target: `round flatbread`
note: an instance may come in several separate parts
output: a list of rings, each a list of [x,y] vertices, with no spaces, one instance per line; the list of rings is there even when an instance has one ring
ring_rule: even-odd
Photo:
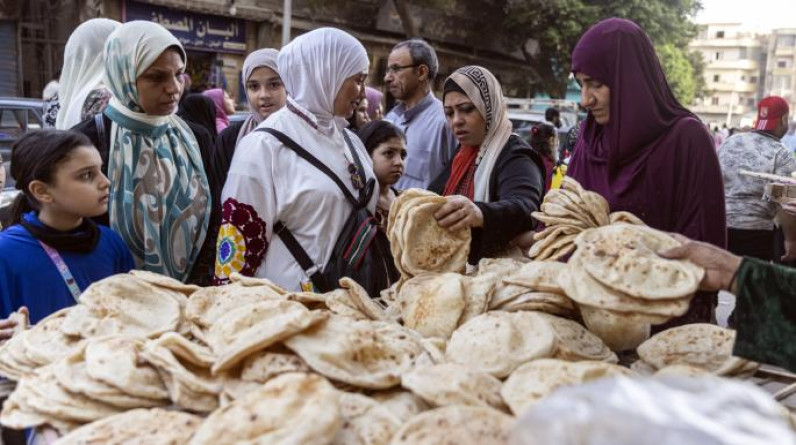
[[[564,292],[558,283],[558,277],[560,273],[567,271],[567,263],[535,261],[523,265],[521,268],[509,276],[503,279],[504,283],[510,284],[514,284],[526,287],[538,292],[549,292],[563,294]]]
[[[462,279],[462,275],[455,273],[447,273],[441,274],[427,273],[418,275],[405,282],[401,289],[398,297],[403,321],[405,326],[415,330],[425,337],[449,338],[451,334],[456,328],[466,307]]]
[[[186,308],[186,318],[203,329],[208,329],[220,318],[232,310],[244,305],[269,300],[282,300],[287,299],[268,285],[252,286],[241,283],[232,283],[227,285],[203,288],[192,295]]]
[[[157,400],[168,400],[169,395],[159,374],[153,367],[140,363],[140,354],[144,344],[142,339],[120,336],[91,339],[86,345],[85,351],[86,371],[91,378],[108,384],[132,396]]]
[[[49,364],[69,354],[76,349],[82,346],[84,342],[81,338],[66,335],[62,333],[60,328],[71,308],[67,308],[56,312],[41,320],[29,330],[27,334],[22,337],[26,357],[40,366]]]
[[[283,351],[277,351],[265,350],[249,356],[244,361],[241,368],[241,379],[245,381],[264,383],[273,378],[279,375],[291,372],[310,372],[310,368],[306,364],[300,357],[286,349]]]
[[[328,313],[308,310],[305,306],[297,302],[272,300],[244,305],[232,310],[217,320],[209,330],[206,339],[217,358],[211,370],[214,375],[233,367],[252,353],[266,348],[288,337],[304,330],[327,317]]]
[[[458,328],[451,337],[446,352],[449,361],[463,365],[474,371],[488,373],[499,378],[505,377],[522,364],[530,360],[551,356],[555,347],[555,333],[549,321],[542,314],[533,312],[515,312],[491,311],[474,318]]]
[[[736,331],[709,324],[700,323],[680,326],[658,333],[640,345],[637,349],[640,359],[658,369],[673,365],[688,365],[714,372],[727,368],[728,362],[733,362],[732,349],[735,343]]]
[[[386,389],[399,384],[401,375],[411,369],[416,358],[420,356],[424,350],[418,334],[395,323],[375,321],[353,321],[344,317],[332,316],[326,320],[304,331],[285,340],[284,344],[298,355],[315,371],[333,380],[362,388],[377,389]]]
[[[515,416],[521,416],[531,406],[561,387],[579,384],[607,377],[621,375],[628,376],[633,374],[629,369],[616,365],[600,362],[574,362],[552,359],[541,359],[526,363],[511,374],[502,387],[501,395]]]
[[[340,400],[341,413],[343,420],[342,426],[332,440],[330,445],[388,445],[401,425],[401,421],[384,406],[369,397],[360,394],[350,393],[342,393]]]
[[[606,309],[589,307],[584,305],[580,308],[584,324],[589,330],[600,338],[614,351],[622,351],[633,350],[649,338],[651,330],[651,321],[662,322],[668,321],[669,317],[651,316],[640,314],[614,312]]]
[[[515,420],[510,416],[491,408],[468,406],[447,406],[422,413],[413,418],[403,425],[393,438],[391,445],[507,445],[509,435]]]
[[[575,321],[547,314],[538,314],[543,318],[547,320],[552,328],[556,339],[554,353],[552,357],[572,361],[589,360],[615,363],[619,360],[616,355],[602,340]]]
[[[687,261],[666,259],[659,256],[657,252],[679,246],[679,242],[667,234],[644,226],[618,224],[599,228],[587,231],[578,236],[576,243],[583,252],[583,267],[594,279],[611,288],[631,296],[648,299],[675,299],[689,296],[696,292],[705,270]]]
[[[619,212],[614,212],[609,215],[610,224],[619,224],[623,223],[643,226],[646,225],[642,220],[633,214],[629,212],[623,211],[617,211]]]
[[[372,394],[371,398],[379,403],[383,406],[398,419],[401,425],[420,413],[431,409],[429,405],[418,396],[409,391],[399,390],[393,390],[389,391],[382,391]]]
[[[273,445],[301,444],[312,445],[328,444],[343,424],[340,406],[340,393],[324,378],[316,374],[288,373],[275,378],[251,393],[234,401],[228,405],[213,412],[199,428],[189,443],[191,445],[214,445],[224,443],[259,443]]]
[[[404,234],[404,243],[402,250],[401,262],[404,270],[413,275],[417,275],[424,272],[453,272],[464,273],[470,248],[470,228],[454,231],[440,227],[433,215],[448,201],[442,197],[439,202],[422,204],[403,210],[408,212]]]
[[[505,408],[500,392],[502,385],[498,379],[489,374],[470,370],[462,365],[449,363],[418,367],[402,376],[402,386],[416,394],[431,405],[437,407],[451,405],[460,405],[483,406],[501,409]]]
[[[153,285],[145,280],[129,274],[118,274],[93,283],[80,295],[80,301],[99,322],[96,331],[83,332],[83,335],[96,336],[119,333],[144,337],[155,337],[165,332],[176,330],[182,319],[182,306],[175,294],[184,300],[184,295]]]
[[[202,422],[201,418],[190,414],[157,408],[151,409],[137,409],[114,415],[81,427],[62,437],[56,442],[60,445],[89,445],[101,443],[105,445],[174,445],[187,443]]]
[[[623,313],[636,313],[657,316],[666,316],[673,317],[682,315],[688,310],[690,299],[686,298],[663,300],[649,300],[632,297],[603,285],[585,271],[583,253],[579,248],[569,259],[567,272],[559,274],[559,283],[565,294],[580,305],[602,308]]]

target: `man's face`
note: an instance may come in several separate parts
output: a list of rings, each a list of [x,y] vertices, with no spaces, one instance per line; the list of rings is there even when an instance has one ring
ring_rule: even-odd
[[[408,48],[400,48],[391,52],[388,58],[387,71],[384,80],[391,94],[398,100],[405,100],[413,96],[420,87],[421,80],[428,74],[422,74],[414,65]]]

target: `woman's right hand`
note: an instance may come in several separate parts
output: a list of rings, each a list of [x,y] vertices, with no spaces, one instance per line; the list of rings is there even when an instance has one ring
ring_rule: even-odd
[[[6,319],[0,319],[0,342],[6,341],[14,336],[18,322],[12,319],[8,318]],[[20,313],[24,313],[26,317],[29,317],[29,313],[27,308],[23,306],[17,311]]]
[[[727,290],[733,292],[733,280],[742,261],[742,258],[710,244],[694,241],[677,234],[672,234],[682,245],[658,254],[665,258],[687,260],[705,269],[705,274],[700,285],[700,290],[709,291]]]

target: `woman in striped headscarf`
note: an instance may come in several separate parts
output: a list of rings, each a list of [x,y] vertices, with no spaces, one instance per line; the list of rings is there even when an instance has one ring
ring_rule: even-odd
[[[186,54],[179,41],[163,27],[155,23],[143,21],[127,22],[109,36],[105,46],[105,85],[113,95],[102,119],[88,120],[76,128],[90,137],[103,155],[103,169],[111,181],[108,223],[113,230],[120,234],[132,252],[138,268],[163,274],[180,280],[202,283],[208,281],[214,252],[213,235],[208,233],[212,221],[211,210],[216,203],[217,183],[210,166],[212,147],[198,142],[191,127],[175,114],[183,87],[181,75],[185,68]]]

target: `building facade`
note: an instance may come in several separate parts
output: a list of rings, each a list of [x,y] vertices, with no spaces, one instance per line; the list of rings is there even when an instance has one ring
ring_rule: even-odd
[[[43,87],[63,64],[63,48],[73,29],[81,22],[94,17],[105,17],[120,21],[147,20],[158,22],[171,31],[184,45],[188,54],[187,72],[191,75],[193,87],[222,86],[239,99],[244,94],[239,81],[243,61],[247,53],[263,47],[282,47],[282,0],[4,0],[5,11],[0,9],[0,80],[0,95],[40,97]],[[291,38],[322,26],[334,26],[346,30],[362,41],[372,59],[368,83],[377,87],[382,86],[389,53],[394,44],[411,35],[424,38],[436,48],[441,63],[435,87],[438,92],[446,76],[463,65],[476,64],[490,68],[501,81],[508,95],[530,97],[538,77],[521,52],[506,52],[496,40],[487,42],[472,37],[470,32],[480,25],[462,14],[457,16],[440,9],[401,2],[398,8],[393,0],[337,0],[325,2],[314,0],[293,0]],[[39,34],[32,38],[27,30],[35,28]],[[13,42],[4,40],[3,36],[15,38]],[[6,60],[14,60],[15,64],[2,64]]]
[[[792,121],[796,112],[796,28],[774,30],[770,36],[768,48],[768,57],[765,80],[765,95],[775,95],[783,97],[789,102]]]
[[[766,80],[765,72],[768,49],[766,37],[746,30],[740,23],[715,23],[701,25],[698,37],[690,43],[689,48],[702,54],[705,65],[706,94],[690,108],[712,127],[726,125],[730,127],[742,127],[752,125],[756,114],[756,105],[764,93]]]

